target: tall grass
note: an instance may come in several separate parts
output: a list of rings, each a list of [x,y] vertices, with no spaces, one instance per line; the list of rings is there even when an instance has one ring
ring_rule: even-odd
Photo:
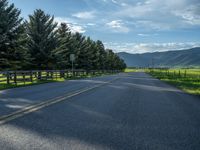
[[[126,68],[124,71],[125,73],[136,72],[138,71],[138,69],[130,68]]]
[[[186,92],[191,94],[200,95],[200,69],[148,69],[147,72],[152,75],[152,76],[164,81],[168,82],[168,83],[172,84]]]
[[[68,74],[70,75],[67,77],[61,77],[58,75],[52,79],[50,78],[45,79],[46,72],[42,72],[42,75],[43,79],[39,80],[35,77],[32,78],[32,83],[30,80],[30,75],[25,75],[24,78],[29,80],[22,81],[24,80],[19,81],[19,79],[23,79],[23,76],[19,75],[17,75],[17,79],[18,79],[16,83],[14,83],[14,79],[10,80],[10,84],[8,84],[6,80],[7,78],[6,76],[1,73],[0,74],[0,90],[13,88],[27,86],[33,85],[46,83],[53,82],[60,82],[68,80],[86,78],[95,77],[99,76],[110,75],[114,73],[100,73],[90,74],[92,73],[85,75],[86,74],[81,74],[78,76],[72,76],[72,74]]]

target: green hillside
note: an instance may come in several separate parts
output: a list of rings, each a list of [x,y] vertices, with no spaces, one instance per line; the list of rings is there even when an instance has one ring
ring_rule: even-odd
[[[199,67],[200,65],[200,47],[196,48],[195,48],[184,50],[171,51],[163,52],[146,53],[142,54],[133,54],[122,52],[117,54],[119,56],[124,60],[128,67],[152,67],[150,66],[159,67]]]

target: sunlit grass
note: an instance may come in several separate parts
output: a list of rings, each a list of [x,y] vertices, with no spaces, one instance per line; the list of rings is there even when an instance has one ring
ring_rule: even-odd
[[[200,69],[173,69],[165,70],[155,69],[153,70],[148,70],[148,74],[149,73],[153,76],[157,78],[173,85],[186,92],[191,94],[200,95]]]
[[[38,78],[33,77],[33,81],[32,82],[28,81],[23,82],[23,76],[19,75],[18,77],[17,75],[17,79],[22,79],[21,81],[17,81],[17,83],[16,85],[12,79],[10,82],[10,84],[7,84],[6,77],[1,74],[0,75],[0,90],[13,88],[20,87],[35,85],[40,84],[54,82],[61,82],[69,80],[75,80],[79,79],[95,77],[109,75],[114,74],[112,73],[98,73],[97,75],[97,73],[93,75],[94,74],[87,74],[89,75],[83,74],[85,75],[81,74],[78,76],[74,76],[73,78],[72,74],[69,74],[69,76],[64,78],[60,78],[58,74],[57,79],[54,74],[54,79],[45,79],[46,73],[42,72],[42,75],[43,79],[41,80],[36,79]],[[30,77],[30,75],[25,75],[25,79],[29,79]]]
[[[12,83],[14,84],[8,84],[5,82],[1,82],[0,85],[0,90],[13,88],[20,87],[28,86],[40,84],[54,82],[61,82],[66,80],[64,78],[60,78],[56,80],[41,80],[39,81],[35,80],[32,82],[19,82],[16,84]]]
[[[138,69],[126,68],[124,71],[125,73],[136,72],[138,71]]]

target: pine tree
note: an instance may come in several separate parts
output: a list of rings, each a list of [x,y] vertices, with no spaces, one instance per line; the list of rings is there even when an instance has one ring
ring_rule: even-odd
[[[57,65],[59,69],[67,69],[71,67],[70,58],[70,54],[72,50],[73,44],[72,34],[69,27],[68,27],[66,23],[61,23],[61,24],[58,29],[57,36],[58,42],[58,46],[55,51],[55,53],[57,60]]]
[[[30,59],[30,55],[27,48],[27,35],[25,31],[25,24],[23,23],[24,24],[20,25],[19,29],[20,33],[18,34],[19,38],[16,43],[15,48],[14,56],[13,59],[14,63],[12,63],[12,66],[13,70],[22,69],[30,69],[29,67],[30,63],[31,62],[29,62],[31,58]]]
[[[73,35],[73,42],[72,53],[75,54],[76,62],[75,60],[75,65],[74,65],[76,69],[82,69],[82,63],[85,56],[85,54],[83,53],[85,46],[85,37],[81,34],[77,32],[74,34]]]
[[[79,47],[77,62],[78,64],[78,68],[81,69],[90,70],[91,67],[92,69],[91,62],[91,45],[90,38],[85,38],[87,37],[82,36],[81,41],[83,41],[78,44],[80,44]]]
[[[105,65],[106,58],[106,54],[104,46],[102,42],[103,41],[97,40],[96,44],[98,59],[99,57],[98,69],[102,70],[106,69],[105,68],[106,63]]]
[[[84,62],[84,69],[87,70],[91,70],[95,68],[94,65],[96,59],[95,54],[96,53],[94,47],[94,41],[91,40],[90,37],[87,37],[86,42],[85,40],[86,45],[85,43],[86,46],[84,51],[85,55]]]
[[[87,40],[89,44],[90,45],[88,54],[89,58],[88,58],[90,62],[89,61],[90,64],[90,68],[89,66],[88,70],[97,70],[99,67],[99,53],[96,46],[96,42],[92,40],[89,38],[87,39],[89,40]]]
[[[103,43],[100,41],[94,41],[89,38],[91,37],[86,37],[79,33],[72,33],[66,23],[62,23],[58,29],[56,29],[57,25],[54,21],[54,17],[44,13],[43,11],[39,9],[34,11],[34,14],[29,16],[29,21],[25,21],[25,23],[22,23],[22,18],[20,18],[20,12],[13,4],[9,5],[7,0],[0,0],[0,70],[4,70],[13,69],[13,70],[24,69],[30,70],[35,69],[66,69],[71,68],[71,63],[69,59],[70,54],[75,54],[76,61],[75,62],[75,68],[80,69],[90,70],[117,69],[124,69],[126,65],[123,60],[118,57],[112,50],[105,50]]]
[[[54,69],[56,66],[56,57],[54,52],[57,46],[58,42],[57,43],[56,33],[57,33],[55,29],[56,29],[57,25],[54,21],[54,17],[52,17],[49,15],[44,13],[44,11],[38,9],[34,11],[34,14],[29,16],[29,21],[26,21],[26,30],[28,37],[28,42],[27,47],[30,53],[30,55],[32,59],[31,61],[31,65],[33,69]]]
[[[26,51],[23,47],[24,41],[26,39],[23,39],[24,34],[23,25],[21,24],[22,20],[22,18],[20,18],[20,11],[16,8],[15,8],[14,4],[9,5],[7,0],[1,0],[0,3],[0,69],[2,70],[15,69],[13,70],[20,69],[21,69],[24,64],[25,66],[26,58]]]

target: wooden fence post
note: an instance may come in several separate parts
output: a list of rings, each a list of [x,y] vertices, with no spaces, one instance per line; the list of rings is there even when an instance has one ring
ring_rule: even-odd
[[[44,79],[48,80],[50,78],[55,79],[55,77],[57,81],[58,77],[63,78],[61,77],[65,78],[67,75],[67,78],[71,77],[82,77],[86,75],[86,76],[91,75],[100,75],[104,73],[117,73],[121,71],[117,70],[74,70],[73,72],[70,70],[53,70],[45,71],[37,70],[39,71],[34,71],[30,70],[32,71],[8,71],[3,73],[4,79],[5,79],[4,81],[8,84],[14,83],[16,85],[19,83],[17,82],[24,83],[24,86],[27,81],[30,82],[34,82],[34,80],[38,81]],[[45,74],[42,74],[43,73]]]
[[[33,82],[33,73],[34,72],[30,71],[30,81]]]
[[[60,79],[63,75],[62,74],[62,71],[59,71],[59,73]]]
[[[46,71],[46,80],[50,79],[49,78],[49,71]]]
[[[185,69],[184,76],[186,79],[186,71]]]
[[[43,79],[41,77],[41,71],[38,71],[38,80],[39,80]]]
[[[57,79],[57,71],[55,71],[56,75],[56,81]]]
[[[7,79],[7,84],[10,84],[10,76],[9,72],[6,73]]]
[[[66,71],[67,79],[69,77],[68,70]]]
[[[53,72],[52,71],[48,72],[50,73],[50,79],[53,79]]]
[[[14,82],[16,86],[17,84],[17,74],[15,70],[14,75]]]
[[[23,78],[23,82],[25,86],[25,72],[22,73]]]

